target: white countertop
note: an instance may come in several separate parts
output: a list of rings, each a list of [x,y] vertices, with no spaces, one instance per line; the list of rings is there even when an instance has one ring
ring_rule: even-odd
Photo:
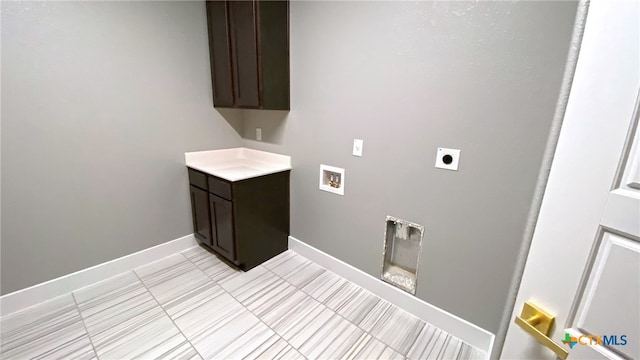
[[[288,156],[245,148],[234,148],[229,149],[193,152],[185,153],[185,162],[188,167],[231,181],[237,181],[292,169],[291,168],[291,158]]]

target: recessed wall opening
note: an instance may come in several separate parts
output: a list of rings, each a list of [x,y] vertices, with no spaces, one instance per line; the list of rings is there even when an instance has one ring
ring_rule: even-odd
[[[340,195],[344,195],[344,181],[345,171],[343,168],[339,168],[331,166],[321,164],[320,168],[319,189],[330,192]]]
[[[390,216],[387,216],[386,221],[383,257],[383,263],[381,279],[405,291],[415,295],[416,290],[418,267],[424,230],[424,226]]]

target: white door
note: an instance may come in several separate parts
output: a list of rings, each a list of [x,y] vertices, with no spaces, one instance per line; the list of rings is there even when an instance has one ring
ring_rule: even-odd
[[[590,3],[583,39],[563,124],[528,258],[501,357],[505,359],[553,359],[557,356],[512,321],[520,314],[526,300],[534,303],[557,318],[548,337],[570,352],[567,359],[640,359],[640,136],[638,124],[638,99],[640,84],[640,1],[621,1],[595,0]],[[563,342],[567,334],[578,342],[573,348]]]

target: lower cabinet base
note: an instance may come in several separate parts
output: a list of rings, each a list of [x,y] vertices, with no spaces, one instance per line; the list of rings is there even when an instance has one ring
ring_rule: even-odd
[[[237,263],[229,260],[223,256],[219,254],[210,246],[204,241],[195,237],[199,245],[204,248],[208,251],[212,253],[212,255],[217,257],[228,265],[235,268],[239,269],[243,271],[247,271],[255,267],[288,250],[288,235],[282,246],[278,246],[271,249],[271,251],[262,254],[253,258],[252,262]]]
[[[194,234],[200,243],[239,268],[246,271],[262,263],[287,250],[290,224],[289,191],[289,180],[290,170],[237,181],[230,182],[189,168],[189,173],[194,230]]]

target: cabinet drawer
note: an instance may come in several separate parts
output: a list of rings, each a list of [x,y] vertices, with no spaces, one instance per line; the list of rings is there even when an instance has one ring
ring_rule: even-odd
[[[207,175],[201,172],[188,168],[189,183],[194,186],[198,187],[205,190],[208,190],[207,183]]]
[[[218,196],[231,201],[231,183],[227,182],[211,176],[208,179],[208,188],[211,193]]]

